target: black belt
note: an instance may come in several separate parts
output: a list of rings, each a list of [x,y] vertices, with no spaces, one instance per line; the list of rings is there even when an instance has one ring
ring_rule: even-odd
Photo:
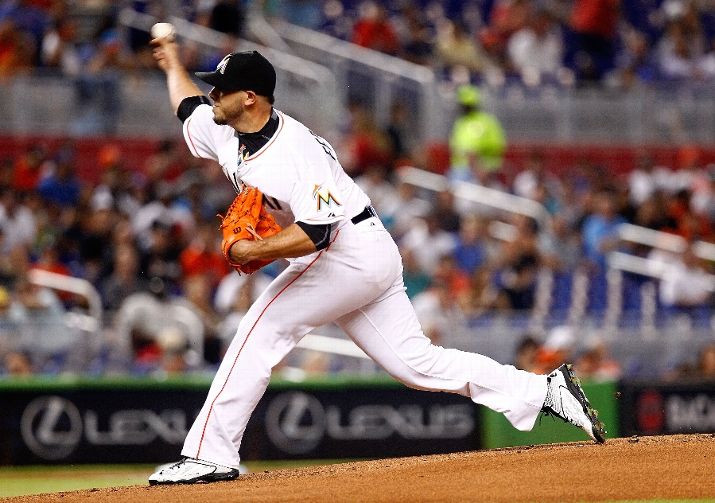
[[[372,206],[369,205],[364,208],[364,210],[352,218],[351,220],[353,224],[357,224],[369,218],[373,217],[377,217],[377,214],[375,210]]]

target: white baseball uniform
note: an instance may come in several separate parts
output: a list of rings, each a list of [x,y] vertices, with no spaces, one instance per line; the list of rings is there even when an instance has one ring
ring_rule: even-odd
[[[412,388],[458,393],[504,414],[518,430],[531,430],[546,398],[547,378],[498,363],[486,356],[435,346],[423,333],[403,287],[401,259],[396,245],[377,217],[370,217],[356,224],[350,221],[370,204],[370,200],[343,170],[332,147],[298,121],[275,109],[279,123],[275,132],[263,147],[247,156],[233,128],[214,124],[211,105],[198,106],[184,123],[184,137],[194,156],[216,160],[238,191],[243,184],[257,187],[265,194],[265,204],[283,227],[297,221],[313,224],[334,223],[328,248],[289,261],[289,265],[267,288],[243,318],[212,383],[207,399],[186,438],[182,455],[233,467],[239,467],[239,448],[249,417],[266,389],[273,367],[283,360],[304,335],[320,325],[336,322],[361,349],[395,378]]]

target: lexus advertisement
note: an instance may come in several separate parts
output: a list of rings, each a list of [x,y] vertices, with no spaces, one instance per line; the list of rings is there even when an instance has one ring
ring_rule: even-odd
[[[480,444],[477,406],[464,397],[440,393],[428,393],[402,388],[365,388],[334,390],[268,390],[250,421],[240,450],[243,460],[304,458],[311,459],[382,457],[454,452],[478,449]],[[17,391],[3,393],[3,413],[0,422],[0,464],[164,462],[178,458],[185,435],[203,403],[206,392],[201,390],[89,390],[42,393],[38,391]]]

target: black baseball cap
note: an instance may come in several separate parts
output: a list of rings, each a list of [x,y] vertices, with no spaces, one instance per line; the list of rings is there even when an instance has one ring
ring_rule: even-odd
[[[244,90],[250,90],[261,96],[272,96],[276,85],[276,74],[273,65],[257,51],[234,52],[224,57],[214,72],[196,72],[195,76],[219,90],[228,92]]]

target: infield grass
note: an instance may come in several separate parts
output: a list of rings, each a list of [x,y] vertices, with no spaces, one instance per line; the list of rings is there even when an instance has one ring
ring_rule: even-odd
[[[149,463],[140,465],[78,465],[56,466],[28,466],[0,467],[0,498],[33,494],[49,493],[97,488],[116,487],[147,484],[147,478],[157,466]],[[339,463],[347,460],[301,460],[297,461],[283,461],[249,462],[245,463],[251,473],[282,468],[291,468]]]

